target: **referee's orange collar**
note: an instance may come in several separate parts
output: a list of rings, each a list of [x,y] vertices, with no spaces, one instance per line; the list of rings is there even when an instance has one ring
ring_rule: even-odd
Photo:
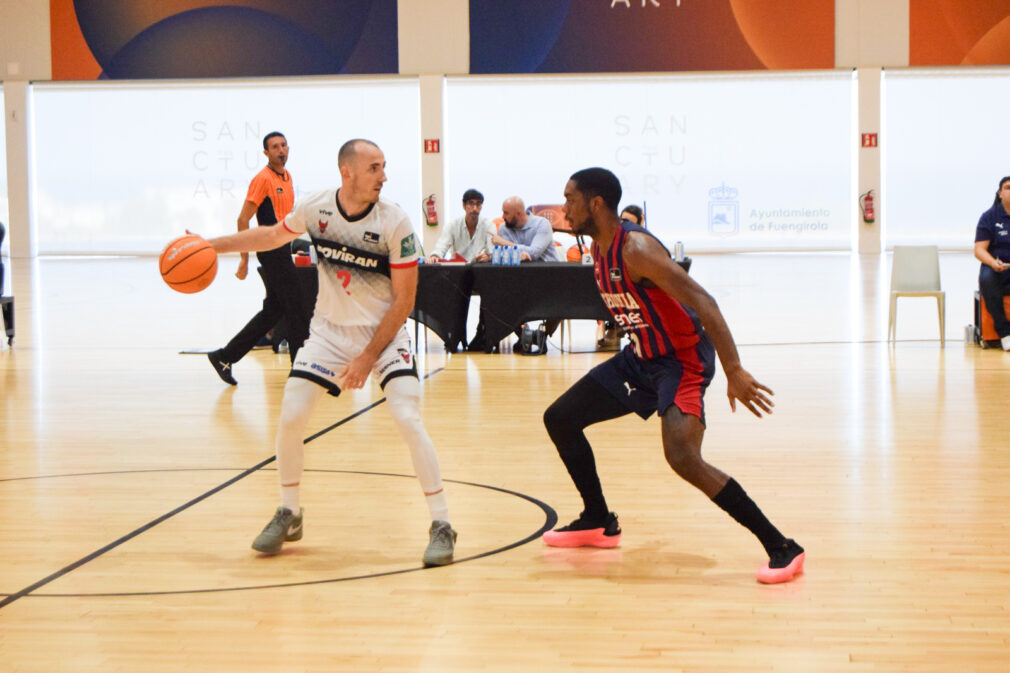
[[[268,162],[267,168],[276,175],[287,182],[289,174],[286,169],[287,168],[282,168],[282,172],[279,172],[273,169],[273,168]]]

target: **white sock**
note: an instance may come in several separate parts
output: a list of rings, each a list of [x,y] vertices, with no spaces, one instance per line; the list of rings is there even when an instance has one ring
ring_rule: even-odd
[[[1001,346],[1004,351],[1010,351],[1010,335],[1001,338]]]
[[[448,508],[441,478],[437,454],[431,440],[424,427],[419,411],[420,395],[420,385],[418,380],[411,376],[400,376],[388,381],[384,389],[387,399],[387,405],[400,434],[409,447],[415,472],[425,495],[426,502],[433,520],[449,521]]]
[[[280,489],[281,501],[281,506],[286,508],[297,515],[300,509],[300,499],[299,495],[300,485],[288,486],[281,485]]]
[[[309,418],[316,403],[324,391],[319,385],[301,378],[289,378],[285,386],[275,445],[281,488],[281,505],[297,514],[300,508],[299,487],[304,465],[304,435]]]
[[[446,495],[444,490],[437,493],[429,495],[425,495],[425,499],[428,506],[432,521],[444,521],[449,522],[449,510]]]

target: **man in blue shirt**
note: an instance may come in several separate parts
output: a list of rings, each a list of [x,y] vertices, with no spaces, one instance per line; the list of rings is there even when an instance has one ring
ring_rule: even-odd
[[[519,248],[521,261],[554,262],[561,261],[554,244],[552,228],[548,220],[539,216],[527,214],[523,201],[517,196],[511,196],[503,202],[502,211],[503,225],[492,239],[493,244],[507,246],[515,246]]]
[[[519,248],[521,262],[560,262],[561,259],[557,252],[553,237],[553,230],[548,220],[542,217],[528,214],[521,198],[513,195],[504,201],[502,207],[503,226],[499,228],[498,233],[492,236],[492,244]],[[550,319],[543,321],[547,336],[553,335],[562,321],[558,319]],[[515,342],[514,351],[519,352],[520,341]],[[521,338],[521,331],[517,330],[515,335]]]
[[[981,263],[979,278],[980,293],[987,309],[993,318],[994,328],[1000,338],[1003,351],[1010,351],[1010,321],[1004,309],[1003,296],[1010,287],[1010,175],[1001,179],[992,207],[981,215],[976,230],[974,253]]]

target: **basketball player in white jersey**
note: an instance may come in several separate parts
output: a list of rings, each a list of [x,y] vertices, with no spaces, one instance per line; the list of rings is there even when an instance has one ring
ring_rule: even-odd
[[[298,492],[303,470],[305,428],[316,404],[325,391],[337,396],[341,390],[362,388],[371,373],[378,378],[396,426],[407,445],[431,515],[429,542],[422,559],[427,566],[451,563],[457,534],[451,527],[436,452],[422,422],[419,409],[420,386],[405,321],[413,308],[417,286],[419,250],[410,220],[401,208],[379,196],[386,178],[384,153],[371,141],[354,138],[343,145],[337,155],[342,187],[313,193],[300,199],[279,226],[257,228],[210,240],[217,252],[270,251],[308,231],[317,253],[319,286],[309,337],[295,359],[285,388],[276,440],[276,453],[281,487],[280,502],[273,519],[253,542],[253,549],[270,555],[279,552],[284,542],[301,539],[303,515]]]

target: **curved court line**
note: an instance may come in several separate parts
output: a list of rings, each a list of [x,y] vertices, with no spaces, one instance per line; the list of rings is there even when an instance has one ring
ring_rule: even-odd
[[[155,591],[77,593],[40,593],[30,592],[30,596],[34,598],[129,597],[215,593],[316,585],[382,577],[430,569],[420,565],[395,570],[326,579],[233,587]],[[545,520],[539,529],[523,538],[500,547],[455,560],[452,565],[474,560],[501,553],[528,543],[542,536],[544,532],[553,528],[558,523],[558,515],[551,506],[531,496],[504,488],[473,482],[445,479],[445,482],[476,487],[499,492],[526,500],[538,506],[545,513]],[[56,475],[61,477],[112,474],[124,474],[186,471],[195,472],[224,470],[228,468],[191,468],[185,469],[147,470],[88,473],[77,475]],[[416,475],[355,470],[310,469],[305,472],[315,472],[397,477],[414,479]],[[169,516],[169,514],[139,529],[145,531]],[[22,597],[29,594],[1,594],[10,597]],[[236,481],[231,479],[214,491]],[[80,563],[68,569],[73,570],[84,563]],[[30,477],[22,479],[45,478],[41,477]],[[128,540],[116,541],[120,544]],[[93,560],[97,555],[86,560]]]
[[[229,486],[257,471],[275,460],[277,456],[271,456],[239,474],[195,498],[95,551],[13,594],[0,594],[5,596],[0,602],[0,609],[30,594],[64,575],[101,556],[124,543]],[[383,397],[305,439],[303,443],[308,443],[374,408],[387,400]],[[425,380],[444,370],[444,366],[426,373],[420,380]]]

